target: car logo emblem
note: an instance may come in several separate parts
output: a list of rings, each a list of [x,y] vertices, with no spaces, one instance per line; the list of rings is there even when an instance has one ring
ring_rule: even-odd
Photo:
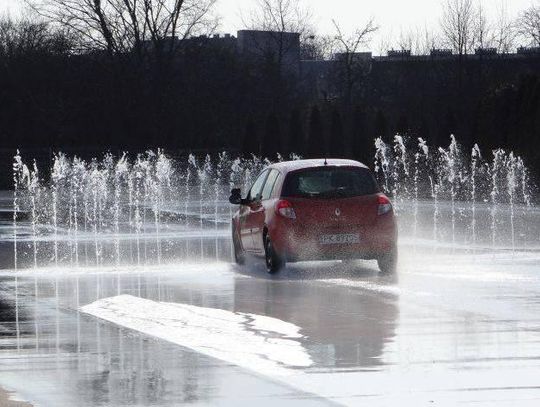
[[[339,208],[336,208],[335,213],[335,215],[339,217],[341,214],[341,212]]]

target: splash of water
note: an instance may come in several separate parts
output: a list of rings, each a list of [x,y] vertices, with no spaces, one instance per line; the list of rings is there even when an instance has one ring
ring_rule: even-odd
[[[31,232],[28,257],[37,268],[40,256],[52,251],[52,257],[41,261],[76,266],[92,264],[98,267],[106,263],[143,265],[162,262],[173,244],[169,237],[173,226],[190,233],[199,230],[202,237],[210,229],[214,230],[216,257],[219,249],[217,236],[229,226],[222,219],[231,217],[233,208],[226,203],[230,188],[240,187],[247,191],[256,176],[271,161],[258,157],[233,157],[225,154],[172,158],[160,150],[131,156],[126,153],[116,159],[110,154],[88,161],[58,153],[54,157],[49,181],[46,181],[47,171],[38,172],[36,167],[29,168],[18,153],[14,158],[13,168],[14,190],[13,200],[14,260],[16,266],[20,266],[21,241],[20,212],[26,212]],[[421,138],[414,143],[398,135],[390,146],[380,138],[376,140],[375,170],[383,190],[389,195],[396,194],[400,219],[410,217],[415,239],[425,228],[420,224],[427,219],[433,241],[450,240],[453,245],[461,243],[475,247],[483,237],[478,231],[478,216],[491,232],[491,246],[496,249],[503,235],[511,236],[514,249],[523,233],[518,210],[525,213],[532,204],[533,193],[529,173],[523,160],[513,153],[497,150],[490,160],[484,160],[477,144],[467,156],[453,136],[448,147],[434,148]],[[185,254],[190,257],[190,239],[184,239]],[[209,252],[201,237],[199,251],[204,258],[203,248]],[[447,213],[452,227],[444,227]],[[460,234],[464,227],[468,228],[466,237]],[[401,220],[400,227],[408,225]]]

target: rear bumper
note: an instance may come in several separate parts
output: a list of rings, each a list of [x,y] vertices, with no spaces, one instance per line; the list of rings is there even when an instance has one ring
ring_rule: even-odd
[[[374,259],[378,258],[395,249],[397,242],[397,228],[393,216],[380,219],[375,225],[356,227],[358,228],[347,227],[340,230],[333,230],[329,233],[358,233],[360,237],[360,242],[356,244],[338,244],[324,245],[319,242],[320,235],[330,232],[326,230],[306,230],[292,222],[288,224],[281,224],[269,230],[272,240],[277,251],[290,262],[316,260]]]
[[[316,261],[339,260],[355,260],[359,259],[366,260],[374,260],[379,258],[390,251],[390,249],[384,251],[382,250],[375,252],[360,248],[353,250],[333,250],[323,251],[316,252],[318,251],[305,252],[305,251],[293,253],[294,252],[289,252],[284,255],[287,262]]]

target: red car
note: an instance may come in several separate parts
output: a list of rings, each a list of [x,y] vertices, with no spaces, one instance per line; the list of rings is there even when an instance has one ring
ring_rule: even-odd
[[[301,160],[277,163],[269,166],[259,175],[244,199],[239,188],[231,192],[230,203],[241,206],[232,219],[232,237],[235,260],[242,265],[246,253],[265,257],[268,272],[273,273],[278,271],[288,262],[315,260],[337,260],[376,259],[382,272],[389,273],[395,271],[397,260],[397,226],[391,202],[380,190],[372,173],[366,166],[356,161],[336,159],[330,160]]]

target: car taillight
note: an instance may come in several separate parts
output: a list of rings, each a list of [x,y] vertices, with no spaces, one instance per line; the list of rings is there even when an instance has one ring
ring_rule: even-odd
[[[380,216],[388,213],[392,211],[392,205],[389,199],[385,196],[379,196],[378,199],[378,215]]]
[[[292,205],[289,201],[285,200],[279,200],[276,204],[276,213],[279,215],[289,219],[296,219],[296,215],[294,209]]]

